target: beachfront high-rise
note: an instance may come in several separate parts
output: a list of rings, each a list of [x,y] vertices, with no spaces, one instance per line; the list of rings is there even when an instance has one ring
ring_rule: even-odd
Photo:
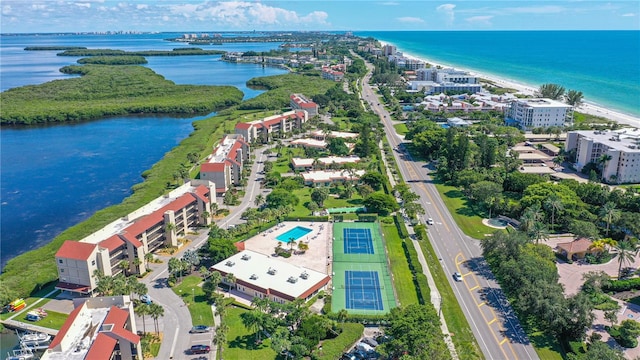
[[[536,128],[562,127],[573,120],[573,107],[558,101],[544,98],[534,98],[530,99],[518,99],[511,102],[505,109],[505,121],[507,125],[514,125],[526,131]]]
[[[640,183],[640,129],[623,129],[612,131],[570,131],[565,142],[565,152],[576,151],[576,169],[580,172],[588,163],[595,163],[602,167],[601,178],[606,181],[613,183]]]

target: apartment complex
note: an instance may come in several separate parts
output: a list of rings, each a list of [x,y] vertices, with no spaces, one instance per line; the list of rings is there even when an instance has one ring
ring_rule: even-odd
[[[346,170],[320,170],[316,171],[310,171],[302,174],[305,186],[318,187],[328,187],[335,183],[352,182],[356,182],[365,174],[365,170],[356,170],[352,171]]]
[[[242,176],[243,164],[249,159],[250,153],[250,147],[245,141],[243,136],[238,134],[226,134],[214,149],[211,155],[207,158],[207,162],[201,164],[200,171],[200,179],[211,181],[217,186],[216,193],[225,193],[232,185],[240,185]]]
[[[295,110],[303,110],[307,111],[309,117],[312,117],[318,115],[318,105],[301,94],[291,94],[290,97],[290,106]]]
[[[558,101],[544,98],[534,98],[530,99],[518,99],[511,102],[505,110],[505,121],[507,125],[517,126],[526,131],[535,128],[561,127],[573,120],[573,107]]]
[[[640,129],[624,129],[612,131],[570,131],[565,142],[565,151],[576,151],[576,168],[580,171],[586,165],[590,163],[600,164],[602,168],[601,176],[603,180],[614,183],[640,183]]]
[[[342,157],[331,156],[327,157],[321,157],[316,159],[308,158],[292,158],[291,163],[294,170],[302,171],[311,169],[315,166],[324,168],[328,167],[341,166],[348,163],[351,164],[357,164],[362,159],[354,154],[350,156]]]
[[[343,80],[344,78],[344,72],[336,70],[332,68],[327,66],[323,66],[322,69],[322,73],[321,75],[323,79],[326,79],[338,82]]]
[[[451,68],[437,69],[439,68],[431,67],[416,70],[416,81],[431,81],[439,83],[449,82],[459,84],[478,84],[478,80],[477,76],[469,74],[468,72]]]
[[[304,110],[293,110],[279,115],[272,116],[250,122],[236,124],[235,129],[235,133],[241,135],[246,143],[251,143],[255,141],[260,141],[264,143],[268,142],[269,139],[272,138],[274,133],[285,133],[290,132],[294,129],[299,129],[308,119],[308,112]]]
[[[178,246],[178,234],[185,234],[191,227],[211,225],[211,217],[206,215],[211,213],[211,204],[216,201],[216,191],[214,183],[202,180],[192,180],[162,197],[158,198],[141,208],[117,220],[79,241],[66,240],[55,255],[58,272],[59,282],[55,287],[61,290],[82,294],[91,294],[97,285],[94,273],[97,270],[107,276],[113,276],[123,271],[135,274],[142,274],[146,272],[145,263],[145,255],[163,246]],[[129,267],[123,270],[120,264],[124,260],[128,261]]]
[[[78,298],[74,300],[74,309],[69,316],[41,358],[43,360],[73,360],[77,359],[104,360],[120,359],[125,360],[142,360],[143,356],[140,337],[137,333],[133,308],[133,303],[128,296],[108,296],[110,297]]]
[[[248,250],[244,250],[212,266],[209,270],[219,272],[223,277],[232,272],[236,280],[234,286],[239,291],[251,297],[266,298],[279,303],[301,299],[307,300],[311,298],[327,285],[330,280],[330,276],[316,271],[277,260],[269,256]]]

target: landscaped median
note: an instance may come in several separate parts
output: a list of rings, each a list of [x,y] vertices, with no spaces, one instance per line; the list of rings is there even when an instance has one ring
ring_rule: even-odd
[[[186,303],[192,319],[192,324],[213,326],[214,322],[212,309],[201,286],[198,285],[203,281],[199,276],[192,275],[183,278],[181,282],[172,288],[175,293],[182,298],[185,303]]]

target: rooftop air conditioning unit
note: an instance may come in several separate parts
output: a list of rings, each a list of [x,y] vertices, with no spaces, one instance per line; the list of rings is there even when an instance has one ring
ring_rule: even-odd
[[[289,277],[287,281],[291,283],[296,283],[298,279],[296,277],[290,276],[292,277]]]
[[[268,274],[273,275],[277,273],[277,270],[273,268],[269,268],[268,270]]]
[[[308,275],[309,276],[307,272],[305,271],[306,272],[302,272],[300,276],[303,279],[308,279]]]
[[[247,254],[243,254],[241,258],[243,260],[248,260],[252,257],[251,256]]]
[[[235,265],[235,262],[231,261],[228,261],[224,264],[227,266],[231,267]]]
[[[254,280],[258,279],[258,276],[256,274],[252,274],[250,277],[250,279]]]

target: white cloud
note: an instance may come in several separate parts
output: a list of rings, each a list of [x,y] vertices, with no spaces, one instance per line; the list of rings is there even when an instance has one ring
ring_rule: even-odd
[[[33,10],[45,10],[47,6],[43,4],[33,4],[29,7]]]
[[[436,8],[437,12],[443,13],[445,15],[446,21],[448,25],[452,25],[455,18],[455,14],[454,10],[456,6],[455,4],[444,4],[440,5]]]
[[[91,4],[89,3],[75,3],[73,4],[79,7],[87,8],[91,8]]]
[[[495,16],[491,15],[486,15],[484,16],[475,16],[467,18],[465,20],[470,23],[474,25],[487,26],[492,26],[491,19]]]
[[[3,5],[2,8],[2,15],[7,15],[11,14],[12,10],[11,6],[9,5]]]
[[[144,9],[148,9],[150,7],[146,4],[138,4],[136,7],[136,9],[140,10]]]
[[[634,13],[626,13],[620,16],[627,17],[633,17],[637,15]]]
[[[422,23],[426,22],[422,19],[417,17],[398,17],[397,20],[404,23]]]
[[[267,5],[257,2],[233,1],[215,3],[207,2],[196,4],[172,5],[166,6],[172,14],[184,17],[190,19],[196,19],[202,21],[210,21],[216,24],[237,27],[251,27],[257,25],[289,25],[294,24],[325,25],[327,24],[328,13],[321,11],[314,11],[305,15],[301,15],[293,11]]]

